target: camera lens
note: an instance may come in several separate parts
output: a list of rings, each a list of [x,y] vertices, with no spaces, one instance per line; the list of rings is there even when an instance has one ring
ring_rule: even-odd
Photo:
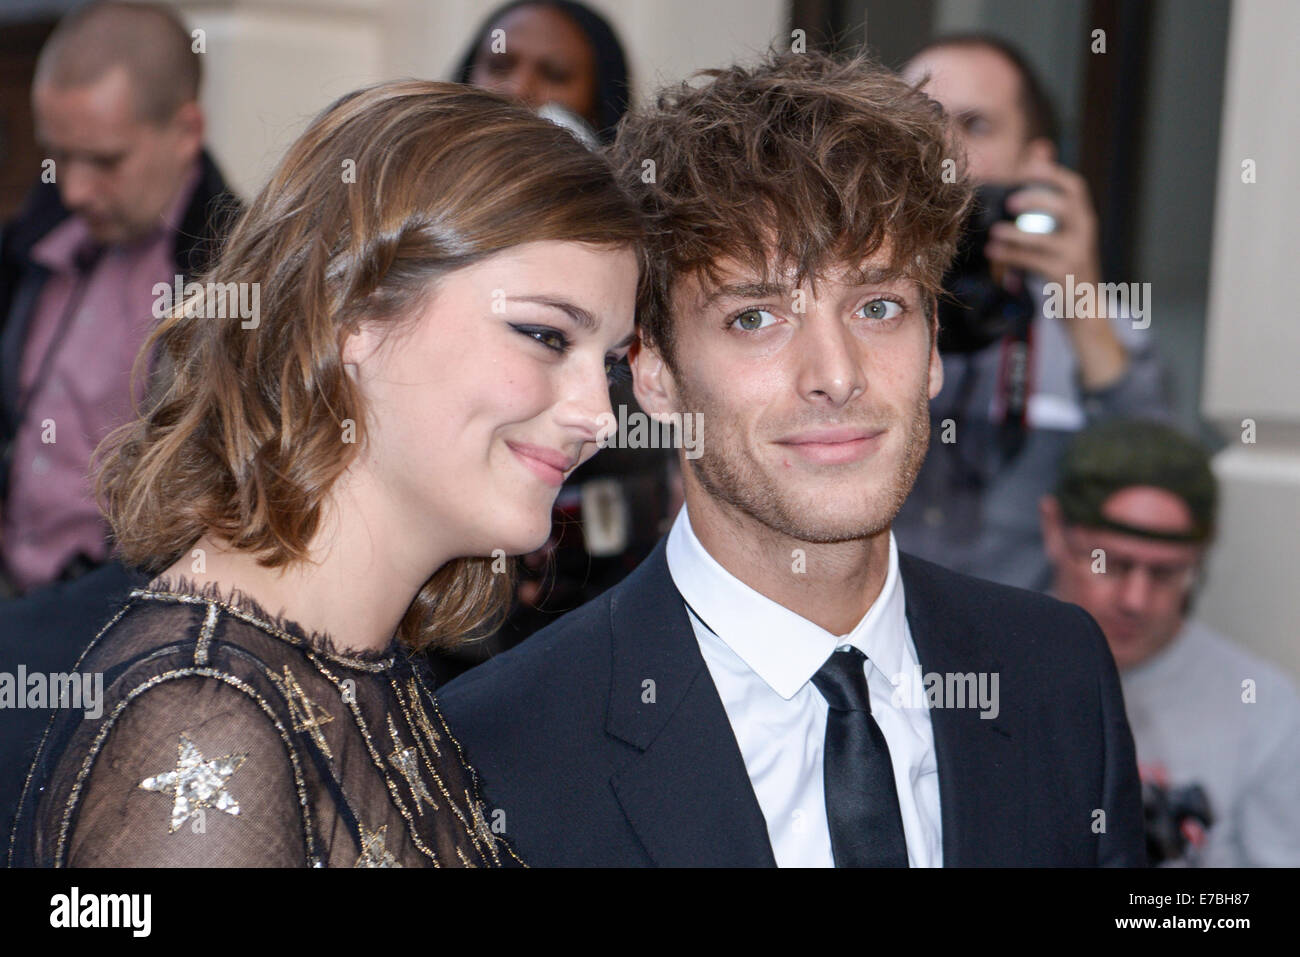
[[[1055,232],[1057,228],[1057,220],[1050,214],[1037,211],[1026,211],[1016,216],[1015,221],[1016,228],[1025,233],[1040,234],[1047,234]]]

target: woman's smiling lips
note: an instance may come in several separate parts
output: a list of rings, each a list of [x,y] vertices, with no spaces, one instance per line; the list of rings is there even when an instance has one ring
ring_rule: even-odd
[[[506,442],[508,446],[531,471],[546,483],[558,487],[562,485],[567,472],[577,464],[576,459],[552,448],[524,443]]]
[[[886,431],[861,428],[840,427],[830,429],[810,430],[790,435],[777,441],[779,445],[792,449],[807,461],[818,464],[841,464],[855,461],[864,457],[879,444],[877,440]]]

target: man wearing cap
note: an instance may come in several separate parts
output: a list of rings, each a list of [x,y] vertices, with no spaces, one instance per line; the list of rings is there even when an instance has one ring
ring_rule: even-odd
[[[1094,426],[1079,435],[1065,454],[1054,495],[1043,496],[1040,509],[1046,551],[1054,570],[1054,596],[1084,607],[1102,627],[1118,666],[1143,783],[1149,855],[1153,863],[1214,866],[1300,866],[1300,696],[1282,671],[1189,616],[1196,586],[1215,528],[1216,484],[1205,449],[1164,424],[1121,420]]]

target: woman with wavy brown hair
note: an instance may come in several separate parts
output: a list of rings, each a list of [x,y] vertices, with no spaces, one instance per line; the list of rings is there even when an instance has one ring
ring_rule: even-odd
[[[76,671],[103,676],[103,694],[92,710],[62,712],[49,729],[26,785],[9,859],[19,865],[457,866],[513,863],[504,810],[485,805],[475,775],[437,709],[418,650],[480,635],[503,616],[512,590],[506,555],[527,553],[547,539],[552,503],[565,475],[594,452],[608,400],[608,377],[631,346],[641,226],[606,164],[562,129],[493,94],[450,84],[411,81],[381,85],[341,98],[297,140],[236,227],[210,273],[168,310],[140,358],[158,357],[138,419],[109,436],[99,452],[98,490],[122,557],[157,574],[100,631]]]

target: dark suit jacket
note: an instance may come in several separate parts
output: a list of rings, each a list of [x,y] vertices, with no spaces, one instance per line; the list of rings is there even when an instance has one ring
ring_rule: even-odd
[[[663,541],[625,581],[509,651],[473,669],[444,688],[438,697],[450,727],[481,776],[492,808],[504,811],[506,832],[525,861],[534,865],[673,866],[774,866],[766,825],[729,722],[670,574]],[[944,865],[1139,866],[1146,864],[1139,779],[1115,665],[1099,627],[1082,609],[1036,593],[988,583],[900,553],[907,617],[923,672],[998,672],[1000,713],[990,721],[974,707],[931,710],[940,789]],[[654,703],[642,700],[645,680],[654,680]]]

